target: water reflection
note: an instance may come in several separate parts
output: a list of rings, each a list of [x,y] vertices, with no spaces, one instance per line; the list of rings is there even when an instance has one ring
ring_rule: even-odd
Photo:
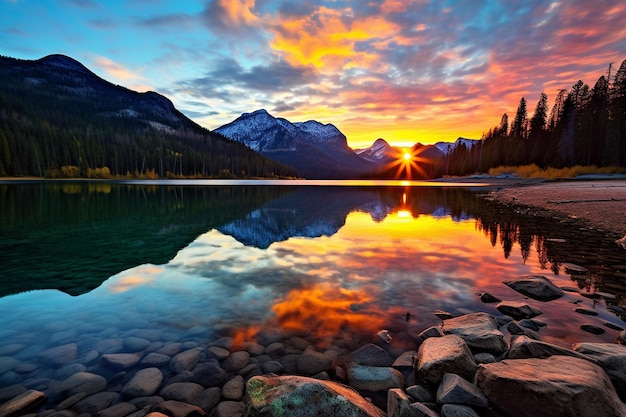
[[[2,265],[4,277],[14,274],[16,265],[33,259],[45,267],[52,259],[32,257],[37,237],[47,242],[42,248],[56,254],[56,262],[62,264],[68,256],[52,250],[58,239],[66,239],[73,251],[113,265],[116,244],[124,251],[130,250],[118,240],[145,241],[149,249],[133,250],[135,264],[112,276],[92,291],[73,297],[58,291],[34,291],[0,298],[3,326],[0,330],[0,350],[24,363],[38,363],[37,355],[46,348],[66,343],[77,343],[80,356],[94,349],[101,353],[120,346],[124,337],[149,334],[152,342],[190,341],[205,344],[222,336],[234,337],[235,344],[247,341],[284,340],[297,336],[318,347],[338,346],[352,350],[373,339],[380,328],[389,329],[397,347],[413,348],[416,333],[439,322],[432,312],[439,308],[457,314],[475,310],[499,314],[492,305],[483,304],[475,294],[486,291],[502,299],[529,302],[502,283],[504,279],[527,274],[542,274],[562,286],[579,286],[586,295],[603,294],[597,301],[572,292],[550,303],[531,302],[545,314],[539,318],[549,324],[541,333],[544,340],[567,346],[576,341],[613,341],[618,332],[605,325],[626,326],[606,305],[624,305],[623,250],[596,232],[514,211],[478,197],[473,191],[451,188],[371,187],[298,187],[146,188],[133,185],[115,185],[96,190],[68,188],[52,189],[38,185],[26,190],[0,187],[3,197],[3,251],[18,258]],[[0,376],[0,387],[47,372],[40,366],[26,375],[8,371]],[[601,336],[580,331],[579,325],[590,322],[607,329]],[[572,311],[578,306],[597,310],[597,317],[585,316]],[[36,287],[37,273],[22,272]],[[20,198],[33,198],[30,206]],[[57,236],[43,237],[38,230]],[[29,206],[21,215],[16,209]],[[90,274],[89,264],[80,264]],[[32,230],[25,227],[33,219]],[[73,288],[65,284],[55,288]]]

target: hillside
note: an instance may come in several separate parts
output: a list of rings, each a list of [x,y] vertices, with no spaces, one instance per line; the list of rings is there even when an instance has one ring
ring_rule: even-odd
[[[168,99],[154,92],[139,93],[101,79],[77,61],[63,55],[53,55],[34,61],[21,60],[0,56],[0,176],[99,177],[126,175],[145,177],[194,176],[208,177],[295,176],[295,171],[260,155],[245,146],[204,129],[179,112]]]

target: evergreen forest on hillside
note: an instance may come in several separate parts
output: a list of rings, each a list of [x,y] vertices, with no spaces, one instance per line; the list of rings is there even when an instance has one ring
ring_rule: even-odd
[[[298,175],[293,169],[277,163],[251,150],[244,145],[208,131],[192,122],[176,110],[167,99],[155,93],[139,93],[108,83],[67,57],[29,61],[0,57],[0,176],[78,177],[107,178],[119,176],[145,178],[185,177],[222,178],[265,177],[289,177]]]
[[[610,64],[607,72],[599,78],[592,89],[580,80],[568,90],[563,89],[558,92],[549,111],[548,94],[541,92],[532,114],[529,118],[529,102],[522,96],[512,121],[506,113],[501,118],[501,122],[483,135],[481,142],[470,149],[463,145],[457,147],[446,157],[429,166],[429,173],[433,178],[448,175],[466,175],[481,172],[487,172],[492,168],[502,166],[519,166],[532,164],[544,169],[549,167],[560,168],[577,166],[616,167],[626,167],[626,59],[616,71]]]

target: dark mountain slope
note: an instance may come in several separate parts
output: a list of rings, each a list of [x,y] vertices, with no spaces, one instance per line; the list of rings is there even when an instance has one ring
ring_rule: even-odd
[[[139,93],[103,80],[74,59],[60,55],[52,55],[33,62],[0,56],[0,175],[21,176],[25,175],[48,176],[99,176],[127,174],[157,176],[179,175],[188,176],[295,176],[295,171],[270,160],[238,143],[204,129],[179,112],[168,99],[154,92]]]

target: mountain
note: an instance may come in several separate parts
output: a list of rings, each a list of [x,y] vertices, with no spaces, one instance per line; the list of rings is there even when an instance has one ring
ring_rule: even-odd
[[[472,148],[475,145],[481,142],[481,140],[474,139],[470,139],[459,137],[456,141],[452,143],[448,142],[438,142],[433,145],[442,152],[444,156],[451,152],[459,146],[464,144],[468,150]]]
[[[267,177],[297,175],[294,170],[262,156],[237,142],[226,139],[201,127],[177,110],[169,99],[155,92],[139,93],[111,83],[97,76],[78,61],[64,55],[51,55],[38,60],[22,60],[0,56],[0,175],[19,176],[29,175],[55,177],[104,177],[120,175],[159,177],[173,176],[234,177],[260,176]]]
[[[263,109],[249,113],[245,113],[232,122],[218,128],[214,131],[228,138],[242,143],[254,150],[280,163],[293,167],[301,176],[312,179],[341,178],[357,178],[376,169],[376,165],[359,157],[353,150],[348,147],[346,138],[333,124],[323,124],[313,120],[304,122],[293,123],[283,118],[276,118]]]
[[[391,146],[385,139],[379,138],[368,148],[356,149],[354,150],[357,155],[364,159],[380,165],[388,163],[396,159],[399,152],[398,148]]]

